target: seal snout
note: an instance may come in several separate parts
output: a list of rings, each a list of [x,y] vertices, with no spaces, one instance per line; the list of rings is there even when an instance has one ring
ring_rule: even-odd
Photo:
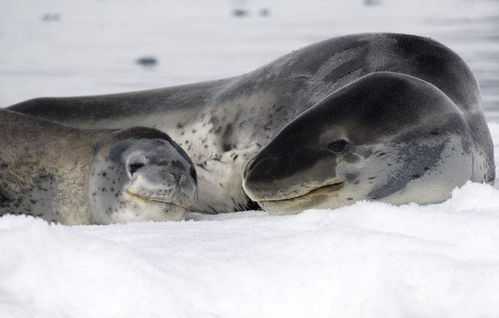
[[[147,165],[137,172],[130,181],[131,183],[127,191],[146,200],[175,204],[187,208],[191,206],[195,197],[197,189],[195,176],[189,174],[189,168],[183,164],[174,161],[173,163],[165,164],[167,166],[159,165]]]
[[[246,167],[243,174],[243,188],[248,196],[255,201],[278,201],[301,196],[316,189],[333,184],[331,180],[336,177],[335,161],[336,155],[323,151],[320,149],[297,147],[287,147],[284,149],[277,149],[268,148],[264,150],[250,161]]]
[[[177,183],[177,184],[181,185],[186,183],[188,179],[186,174],[184,173],[172,171],[168,171],[167,174],[168,180],[173,183]]]

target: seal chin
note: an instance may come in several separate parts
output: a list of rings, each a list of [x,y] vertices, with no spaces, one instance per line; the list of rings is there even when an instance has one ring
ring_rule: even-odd
[[[314,188],[303,194],[282,199],[273,199],[257,200],[258,204],[267,211],[272,214],[284,215],[285,214],[294,214],[302,212],[304,210],[320,206],[325,201],[330,200],[332,196],[345,186],[345,180],[344,180]]]
[[[190,209],[179,202],[172,202],[170,197],[155,195],[146,195],[137,193],[127,189],[123,191],[125,199],[134,203],[135,207],[133,210],[139,210],[143,212],[134,213],[135,217],[132,219],[139,221],[143,220],[162,221],[179,221],[184,219]],[[133,221],[127,219],[125,222]]]
[[[163,196],[155,194],[149,194],[139,193],[132,191],[126,188],[124,192],[126,198],[137,203],[142,206],[146,207],[144,206],[151,204],[163,204],[171,207],[172,208],[176,208],[188,210],[191,208],[186,206],[179,202],[172,202],[171,196]]]

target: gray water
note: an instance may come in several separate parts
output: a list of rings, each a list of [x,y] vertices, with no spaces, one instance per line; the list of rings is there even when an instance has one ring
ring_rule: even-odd
[[[401,32],[430,36],[455,50],[469,63],[480,83],[486,115],[490,121],[499,121],[499,0],[310,0],[306,1],[272,0],[235,1],[221,0],[202,1],[198,0],[84,0],[76,1],[54,0],[1,0],[0,5],[0,106],[6,106],[30,98],[42,96],[63,96],[111,93],[168,86],[238,75],[249,71],[297,48],[338,35],[362,32]],[[137,64],[136,59],[152,56],[158,63],[146,66]]]
[[[499,121],[499,1],[489,1],[495,4],[494,11],[490,12],[489,15],[473,19],[455,18],[457,19],[427,19],[428,24],[437,28],[445,26],[449,27],[449,30],[437,32],[434,37],[439,39],[447,45],[456,49],[459,53],[470,66],[478,79],[482,94],[484,110],[487,118],[492,121]]]

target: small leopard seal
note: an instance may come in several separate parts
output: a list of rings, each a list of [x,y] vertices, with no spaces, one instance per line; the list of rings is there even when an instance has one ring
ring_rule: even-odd
[[[196,165],[199,177],[199,197],[193,210],[219,213],[260,207],[278,213],[294,213],[305,208],[333,208],[361,200],[380,200],[399,204],[409,202],[424,203],[439,202],[449,197],[451,188],[462,185],[466,180],[492,183],[495,177],[492,140],[482,112],[479,86],[471,70],[455,52],[434,40],[414,35],[387,33],[367,33],[337,37],[296,50],[247,74],[222,80],[136,92],[99,96],[32,99],[11,107],[15,110],[81,128],[127,128],[138,124],[166,132],[184,148]]]
[[[162,221],[183,219],[193,203],[197,192],[196,175],[192,162],[183,150],[164,133],[153,129],[139,127],[122,130],[86,130],[66,127],[49,121],[6,110],[0,110],[0,130],[2,134],[0,141],[0,214],[25,214],[37,216],[46,220],[69,225],[86,224],[104,224],[147,220]]]

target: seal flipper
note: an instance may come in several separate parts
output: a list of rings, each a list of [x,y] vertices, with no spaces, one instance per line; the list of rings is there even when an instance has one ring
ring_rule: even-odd
[[[236,210],[258,209],[260,207],[246,195],[243,190],[241,184],[243,167],[253,154],[262,148],[259,144],[252,144],[243,149],[233,149],[224,153],[220,156],[214,156],[202,162],[196,163],[199,181],[209,185],[199,189],[199,199],[193,210],[208,213],[217,213],[230,212]],[[219,175],[219,180],[214,180],[212,176],[215,172],[218,177]]]

